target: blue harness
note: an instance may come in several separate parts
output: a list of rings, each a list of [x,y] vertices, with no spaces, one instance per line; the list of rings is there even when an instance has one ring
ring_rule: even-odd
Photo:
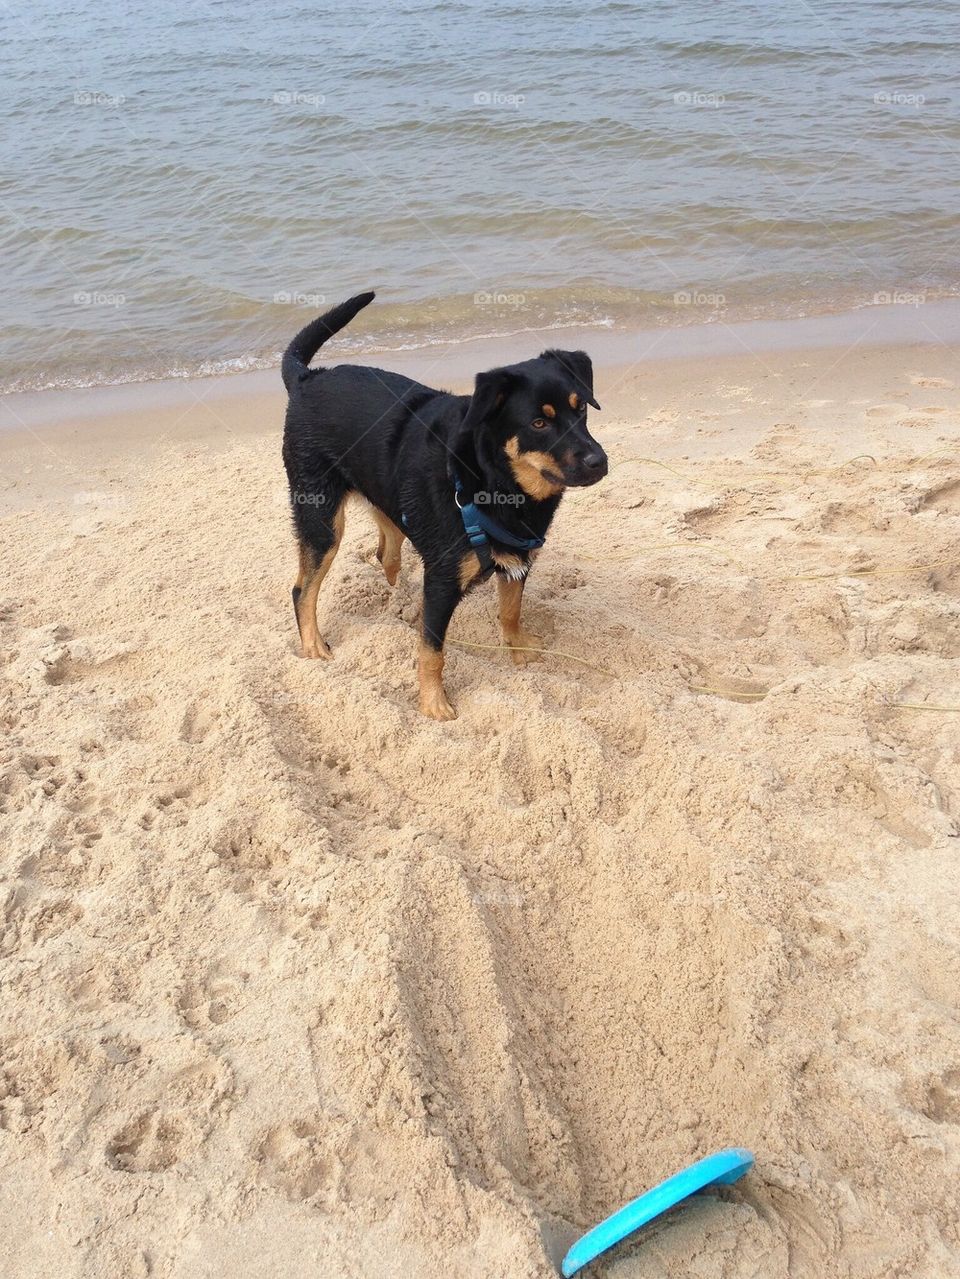
[[[522,538],[514,535],[472,501],[463,500],[465,490],[461,480],[454,474],[455,500],[462,519],[466,535],[479,560],[482,572],[487,573],[494,567],[490,539],[516,550],[527,551],[543,547],[545,538],[540,537]]]

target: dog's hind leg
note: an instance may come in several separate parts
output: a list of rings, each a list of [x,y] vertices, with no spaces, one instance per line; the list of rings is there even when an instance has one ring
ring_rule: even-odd
[[[308,658],[330,658],[331,651],[318,632],[316,613],[319,590],[338,550],[343,534],[345,518],[345,494],[341,492],[321,495],[333,497],[336,501],[330,503],[333,515],[318,500],[311,504],[312,515],[295,508],[295,518],[299,539],[299,568],[297,581],[292,591],[292,595],[303,655]]]
[[[378,527],[379,535],[377,558],[383,569],[387,582],[391,587],[395,585],[399,574],[401,563],[401,548],[406,536],[382,511],[375,507],[371,507],[372,514]]]

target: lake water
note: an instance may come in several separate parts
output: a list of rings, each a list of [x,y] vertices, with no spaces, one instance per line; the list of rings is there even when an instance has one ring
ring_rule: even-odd
[[[815,0],[784,3],[462,0],[449,3],[240,5],[204,0],[163,2],[5,3],[0,64],[0,231],[6,286],[0,297],[0,387],[75,385],[268,366],[305,319],[353,292],[374,286],[379,299],[344,336],[341,347],[384,350],[548,327],[624,328],[806,314],[894,300],[912,307],[960,291],[960,7],[952,0]]]

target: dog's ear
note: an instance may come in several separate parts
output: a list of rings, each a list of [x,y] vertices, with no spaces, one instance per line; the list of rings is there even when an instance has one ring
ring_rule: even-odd
[[[561,367],[572,383],[571,389],[577,392],[579,396],[595,409],[601,409],[593,395],[593,366],[589,355],[582,351],[549,350],[542,353],[542,358],[549,359]]]
[[[516,385],[517,375],[504,367],[477,374],[473,396],[453,440],[453,453],[461,472],[474,474],[479,478],[484,469],[493,464],[494,432],[482,429],[499,411]]]
[[[461,426],[462,432],[471,432],[495,413],[502,405],[513,388],[516,380],[515,374],[506,369],[494,369],[477,374],[474,393]]]

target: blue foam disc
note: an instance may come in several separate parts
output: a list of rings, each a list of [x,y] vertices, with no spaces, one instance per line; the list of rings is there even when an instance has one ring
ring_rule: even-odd
[[[729,1148],[705,1157],[662,1182],[628,1204],[590,1230],[572,1245],[562,1262],[562,1273],[568,1279],[597,1257],[652,1220],[703,1188],[716,1184],[729,1184],[739,1179],[753,1166],[753,1154],[744,1148]]]

